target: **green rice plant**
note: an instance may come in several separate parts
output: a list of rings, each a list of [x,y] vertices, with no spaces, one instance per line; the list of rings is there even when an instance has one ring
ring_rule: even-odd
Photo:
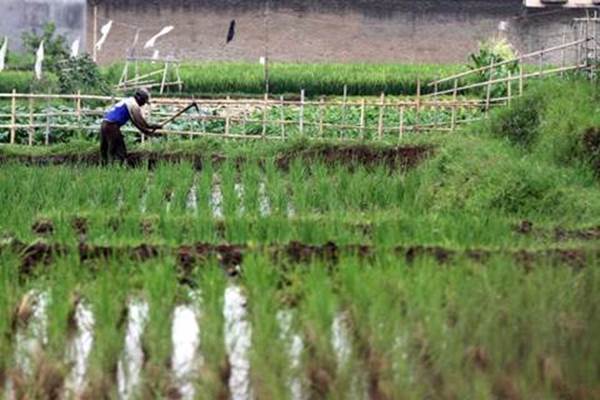
[[[214,262],[199,270],[196,279],[200,294],[200,323],[201,329],[200,352],[203,356],[203,362],[198,384],[200,392],[210,398],[225,398],[229,395],[228,383],[230,367],[225,349],[224,334],[224,319],[223,315],[224,295],[226,280],[224,273]]]
[[[132,271],[131,267],[125,262],[116,259],[98,265],[96,275],[88,288],[84,289],[86,299],[89,303],[94,316],[94,346],[90,356],[88,393],[92,396],[111,394],[110,396],[116,396],[116,378],[117,364],[124,347],[126,305]]]
[[[4,251],[0,253],[0,293],[0,378],[0,388],[4,387],[6,376],[12,366],[12,362],[14,355],[13,344],[12,340],[15,327],[13,324],[17,322],[19,317],[16,314],[20,300],[26,291],[26,287],[20,283],[19,278],[18,258],[16,254]]]
[[[142,278],[143,294],[149,305],[148,321],[142,339],[146,360],[143,379],[143,392],[145,397],[164,397],[170,388],[169,369],[169,361],[172,350],[171,335],[171,323],[173,310],[176,303],[178,289],[176,271],[165,259],[147,262],[142,268]]]
[[[282,333],[279,321],[281,317],[281,304],[279,300],[278,288],[281,277],[276,268],[271,266],[269,261],[263,255],[254,255],[245,260],[243,282],[248,291],[249,314],[252,327],[252,344],[250,352],[251,376],[251,383],[253,394],[260,398],[284,399],[290,397],[289,384],[291,380],[289,352],[282,339]]]
[[[261,177],[261,172],[257,163],[253,162],[248,162],[241,171],[241,183],[243,187],[243,203],[244,215],[250,217],[257,217],[260,212],[259,189],[259,184]]]
[[[228,160],[221,165],[219,169],[219,186],[221,191],[223,216],[226,219],[230,219],[235,218],[241,214],[240,210],[241,200],[238,192],[236,189],[237,181],[238,181],[236,168],[234,163]]]

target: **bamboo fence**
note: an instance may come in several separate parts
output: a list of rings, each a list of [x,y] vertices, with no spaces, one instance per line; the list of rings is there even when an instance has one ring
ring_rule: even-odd
[[[368,135],[374,140],[388,139],[392,136],[400,138],[406,133],[429,131],[454,131],[459,125],[472,120],[456,117],[462,112],[470,110],[474,113],[486,105],[482,100],[459,99],[455,94],[451,99],[407,99],[390,98],[383,93],[376,99],[349,100],[347,96],[340,100],[308,100],[302,92],[299,100],[286,100],[282,97],[270,97],[266,95],[261,99],[218,99],[156,98],[152,100],[151,120],[159,121],[170,115],[170,113],[195,101],[204,112],[201,116],[192,112],[181,116],[180,121],[188,121],[189,129],[165,129],[157,132],[167,136],[182,136],[191,138],[201,136],[241,139],[285,139],[293,135],[293,130],[298,135],[306,137],[334,137],[339,139],[364,138]],[[17,93],[14,89],[12,93],[0,93],[0,101],[10,102],[10,113],[0,113],[0,131],[8,129],[10,145],[17,143],[17,130],[27,130],[27,145],[36,145],[35,134],[41,129],[44,134],[44,144],[49,144],[52,130],[77,131],[98,131],[105,109],[117,101],[115,97],[76,93],[68,95],[52,94]],[[444,111],[451,116],[444,121],[419,122],[419,115],[427,111]],[[45,104],[50,101],[74,105],[67,111],[50,110],[46,107],[41,111],[35,111],[35,103]],[[336,108],[342,112],[341,118],[328,116],[326,110]],[[71,117],[70,123],[58,123],[54,120],[59,117]],[[367,119],[368,111],[377,116],[370,124]],[[219,122],[218,128],[211,131],[210,122]],[[353,113],[359,116],[354,122],[348,115]],[[124,128],[123,132],[135,132],[134,128]],[[308,119],[307,112],[312,109],[314,116]],[[390,117],[394,112],[394,124],[385,117]],[[91,118],[95,121],[90,124],[83,121]],[[17,107],[18,103],[29,107]],[[414,117],[409,121],[408,114]],[[89,107],[90,102],[96,107]]]

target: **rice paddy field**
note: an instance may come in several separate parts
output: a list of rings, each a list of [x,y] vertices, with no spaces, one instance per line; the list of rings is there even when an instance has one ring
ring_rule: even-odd
[[[100,167],[95,143],[75,142],[43,147],[0,146],[0,397],[15,399],[600,399],[600,189],[598,179],[597,89],[587,82],[549,82],[529,89],[525,97],[482,122],[450,135],[423,132],[390,141],[307,139],[295,138],[277,143],[205,140],[148,143],[132,147],[128,164]]]

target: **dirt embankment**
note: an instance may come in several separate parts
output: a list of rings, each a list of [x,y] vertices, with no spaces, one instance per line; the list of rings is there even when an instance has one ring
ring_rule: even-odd
[[[565,249],[559,248],[549,248],[542,250],[524,250],[500,251],[480,249],[461,251],[435,246],[399,246],[380,250],[368,245],[339,245],[333,242],[329,242],[322,245],[314,245],[297,242],[250,247],[244,245],[200,243],[170,247],[142,243],[136,246],[99,246],[83,242],[75,247],[41,241],[30,244],[14,239],[0,246],[0,252],[9,251],[19,255],[22,275],[30,275],[38,266],[49,266],[59,257],[74,253],[78,254],[80,262],[84,264],[89,261],[125,257],[141,262],[160,257],[172,257],[184,280],[189,278],[196,267],[219,264],[229,275],[237,275],[243,265],[245,255],[252,252],[258,252],[269,255],[275,264],[282,265],[308,263],[317,260],[325,262],[330,265],[336,265],[343,256],[357,256],[367,263],[375,260],[377,254],[388,253],[410,264],[422,258],[431,258],[441,265],[450,265],[454,262],[466,259],[476,262],[485,263],[495,256],[507,257],[528,270],[540,264],[562,265],[578,269],[585,268],[591,261],[600,257],[600,249],[580,248]]]
[[[320,161],[325,163],[352,166],[371,166],[384,165],[392,169],[403,169],[413,167],[432,154],[435,149],[431,146],[375,147],[364,145],[329,145],[286,150],[274,156],[277,165],[283,169],[287,169],[293,161],[298,159],[308,162]],[[215,153],[193,152],[173,152],[143,151],[137,150],[129,153],[126,164],[131,167],[147,167],[152,170],[159,162],[174,163],[188,162],[192,164],[195,169],[201,170],[204,163],[208,161],[218,164],[228,159],[225,155]],[[80,154],[24,155],[14,155],[0,154],[0,164],[11,162],[20,163],[33,166],[60,165],[73,165],[94,166],[101,165],[100,154],[95,152]],[[234,162],[241,164],[247,162],[250,158],[236,157]]]

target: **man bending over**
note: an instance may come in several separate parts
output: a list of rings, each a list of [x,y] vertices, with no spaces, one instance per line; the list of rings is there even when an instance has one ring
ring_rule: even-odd
[[[127,152],[125,143],[120,128],[131,120],[135,127],[144,134],[151,136],[155,135],[155,131],[163,127],[159,124],[151,124],[147,122],[143,115],[141,107],[149,103],[150,93],[145,89],[138,89],[135,93],[133,97],[126,98],[120,101],[105,113],[101,126],[100,135],[100,151],[103,164],[116,159],[123,163],[127,157]]]

